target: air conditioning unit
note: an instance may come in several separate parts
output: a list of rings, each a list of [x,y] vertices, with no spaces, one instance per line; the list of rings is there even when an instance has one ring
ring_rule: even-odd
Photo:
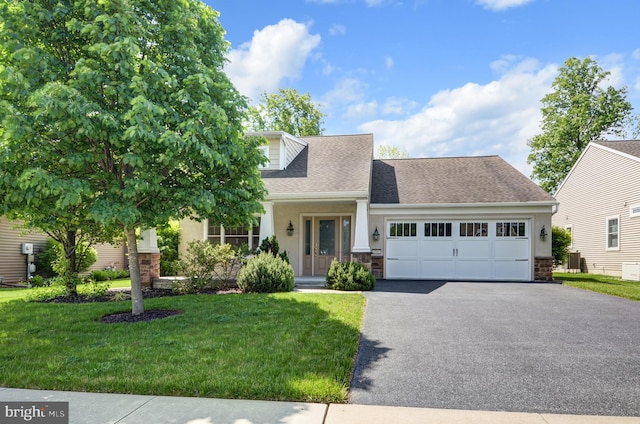
[[[622,280],[636,281],[640,281],[640,263],[636,262],[622,262]]]
[[[27,255],[29,255],[33,254],[33,244],[31,243],[22,243],[21,248],[21,253]]]

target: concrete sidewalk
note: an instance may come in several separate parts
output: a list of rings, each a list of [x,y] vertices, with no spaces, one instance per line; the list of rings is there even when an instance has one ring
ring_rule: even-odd
[[[640,424],[640,417],[612,417],[500,412],[472,411],[342,404],[328,404],[194,398],[117,394],[105,394],[0,388],[0,402],[69,402],[69,424],[146,424],[150,423],[195,424],[239,424],[270,423],[313,424],[385,424],[389,423],[416,424],[420,423],[439,424]],[[0,410],[0,422],[3,422],[4,412]]]

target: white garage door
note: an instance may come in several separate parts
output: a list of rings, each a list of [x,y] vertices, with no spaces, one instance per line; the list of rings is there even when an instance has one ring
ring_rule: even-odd
[[[484,280],[529,280],[531,271],[529,229],[529,220],[494,220],[488,221],[398,221],[388,222],[386,245],[386,279],[429,279]]]

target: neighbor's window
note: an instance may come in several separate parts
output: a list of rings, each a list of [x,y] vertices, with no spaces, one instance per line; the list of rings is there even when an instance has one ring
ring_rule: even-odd
[[[497,222],[496,225],[496,237],[526,237],[526,222]]]
[[[568,246],[568,248],[572,249],[573,247],[573,226],[572,224],[569,224],[565,225],[565,230],[569,233],[570,237],[570,242]]]
[[[469,223],[462,222],[460,225],[460,237],[488,237],[488,223],[481,223],[475,222]]]
[[[614,250],[619,250],[619,236],[620,238],[619,229],[619,216],[615,216],[606,218],[607,243],[607,249]]]
[[[390,237],[417,237],[417,223],[390,223],[390,229],[389,233]]]

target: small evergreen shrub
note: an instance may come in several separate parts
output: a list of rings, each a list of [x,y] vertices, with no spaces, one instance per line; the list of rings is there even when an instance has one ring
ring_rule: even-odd
[[[129,277],[129,272],[126,270],[95,270],[88,274],[88,279],[94,281],[106,281],[127,278]]]
[[[258,252],[265,252],[269,253],[275,257],[279,257],[285,261],[285,262],[290,263],[288,255],[286,251],[280,252],[279,243],[275,235],[272,235],[271,237],[263,239],[259,248],[258,247]]]
[[[95,281],[101,282],[102,281],[107,281],[110,279],[107,270],[93,270],[89,275],[89,279]]]
[[[365,291],[372,290],[375,286],[375,278],[371,272],[362,264],[353,262],[340,262],[334,259],[331,264],[326,276],[326,286],[330,289],[346,291]]]
[[[267,293],[292,291],[295,285],[293,269],[289,263],[285,261],[280,257],[276,257],[272,254],[268,252],[261,252],[256,256],[247,261],[247,264],[243,267],[238,276],[238,285],[244,292]]]
[[[43,278],[43,277],[39,275],[35,275],[30,279],[29,284],[30,282],[31,287],[44,287],[49,285],[48,281]]]

